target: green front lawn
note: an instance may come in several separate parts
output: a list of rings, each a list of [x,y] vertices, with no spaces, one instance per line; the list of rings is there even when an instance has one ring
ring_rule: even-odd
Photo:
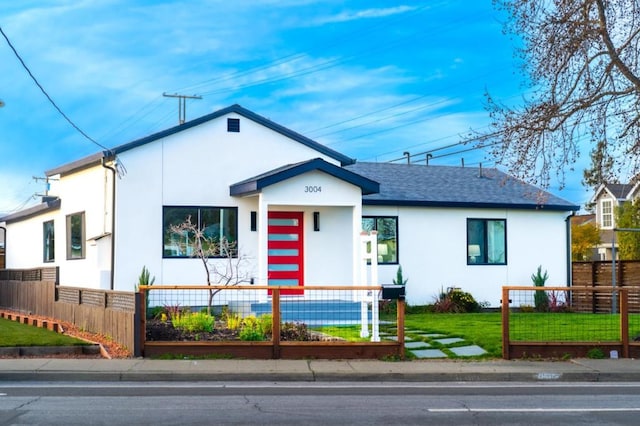
[[[0,347],[33,346],[67,346],[88,345],[87,342],[61,334],[42,328],[24,324],[2,318],[0,318]]]
[[[444,334],[450,337],[457,337],[464,338],[466,342],[478,345],[487,351],[491,356],[498,357],[502,357],[502,342],[501,313],[474,313],[458,314],[436,313],[424,313],[422,314],[408,314],[405,318],[405,328],[423,331],[427,333]]]

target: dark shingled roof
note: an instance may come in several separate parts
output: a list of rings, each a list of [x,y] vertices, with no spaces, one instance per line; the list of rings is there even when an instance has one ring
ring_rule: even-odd
[[[375,163],[359,162],[344,168],[380,183],[380,193],[363,196],[363,205],[388,205],[495,208],[530,209],[540,209],[564,211],[578,211],[579,207],[565,200],[509,176],[495,169],[482,169],[478,168],[388,163]]]
[[[621,184],[607,183],[605,185],[607,189],[615,198],[619,199],[623,199],[627,197],[629,193],[635,186],[631,184]]]

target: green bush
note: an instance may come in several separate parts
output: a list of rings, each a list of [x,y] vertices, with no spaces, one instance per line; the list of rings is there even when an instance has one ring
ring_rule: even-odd
[[[478,312],[481,310],[481,306],[470,293],[461,290],[454,287],[447,292],[441,292],[433,306],[435,312],[444,313],[469,313]]]
[[[175,314],[170,318],[174,327],[188,332],[212,332],[214,328],[215,318],[207,313],[201,312],[193,313],[189,311],[186,311]]]
[[[261,331],[259,319],[253,315],[245,317],[242,321],[242,327],[239,333],[239,338],[244,341],[261,341],[265,339],[265,334]]]
[[[547,293],[543,290],[536,290],[534,295],[534,299],[535,309],[539,312],[547,312],[549,309],[549,298]],[[537,269],[536,273],[531,275],[531,278],[535,287],[544,287],[545,284],[548,278],[548,274],[546,270],[543,275],[542,270],[542,266],[540,265]]]

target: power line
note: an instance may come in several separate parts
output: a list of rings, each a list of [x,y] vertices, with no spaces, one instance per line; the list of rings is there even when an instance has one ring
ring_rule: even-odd
[[[49,95],[43,87],[38,81],[32,73],[11,42],[7,36],[4,32],[0,26],[0,32],[15,55],[29,75],[34,82],[53,106],[72,127],[77,130],[80,134],[93,143],[104,150],[111,152],[111,150],[107,148],[103,145],[96,141],[88,135],[75,124],[60,108]]]

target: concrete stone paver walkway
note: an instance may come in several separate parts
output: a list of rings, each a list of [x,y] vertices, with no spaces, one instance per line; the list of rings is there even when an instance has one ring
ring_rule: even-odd
[[[417,358],[422,359],[431,359],[455,357],[475,357],[483,355],[488,352],[479,346],[471,344],[467,344],[463,338],[455,337],[437,333],[429,333],[425,331],[405,328],[405,348]],[[380,333],[382,339],[397,340],[397,336],[390,334],[396,330],[389,329],[389,332]]]

